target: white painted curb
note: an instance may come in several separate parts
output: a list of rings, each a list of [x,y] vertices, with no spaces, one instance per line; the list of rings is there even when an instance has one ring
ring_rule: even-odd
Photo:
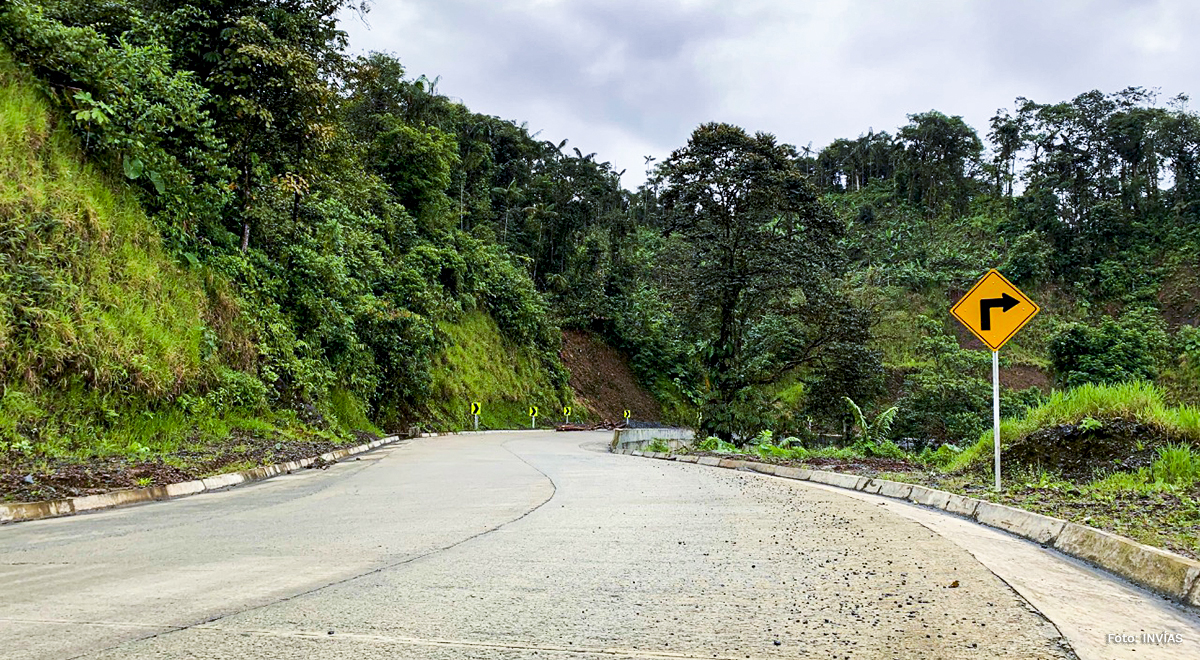
[[[268,479],[277,475],[305,468],[319,460],[332,463],[342,458],[369,451],[400,440],[400,436],[390,436],[358,446],[331,451],[319,456],[210,477],[198,480],[153,487],[121,490],[101,494],[58,500],[24,503],[0,504],[0,523],[21,522],[70,515],[82,512],[133,504],[172,499]]]

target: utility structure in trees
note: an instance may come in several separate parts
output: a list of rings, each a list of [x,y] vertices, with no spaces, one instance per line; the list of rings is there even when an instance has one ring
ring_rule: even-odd
[[[866,323],[845,322],[851,307],[836,292],[836,279],[845,261],[838,243],[845,226],[823,205],[797,163],[797,151],[766,133],[749,134],[737,126],[711,122],[696,129],[686,146],[673,152],[658,170],[664,184],[662,200],[666,218],[665,233],[674,240],[666,268],[668,283],[697,337],[710,388],[706,399],[705,429],[729,441],[738,427],[735,410],[752,386],[771,382],[788,370],[813,364],[835,345],[865,342]]]

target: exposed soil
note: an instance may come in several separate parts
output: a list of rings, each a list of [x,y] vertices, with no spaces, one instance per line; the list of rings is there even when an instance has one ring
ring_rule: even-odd
[[[1000,368],[1000,381],[1003,387],[1013,390],[1023,390],[1033,386],[1045,393],[1050,393],[1053,380],[1048,373],[1038,367],[1027,365],[1012,365]]]
[[[1020,465],[1044,469],[1071,481],[1086,482],[1101,474],[1116,470],[1131,471],[1148,466],[1155,461],[1157,448],[1170,442],[1169,438],[1157,429],[1135,422],[1116,419],[1106,421],[1100,429],[1086,430],[1077,425],[1061,425],[1039,430],[1003,449],[1002,460],[1011,465]]]
[[[90,495],[126,488],[166,485],[260,465],[267,465],[313,457],[336,449],[340,446],[330,441],[300,441],[261,436],[248,431],[236,430],[223,444],[195,446],[145,460],[138,460],[127,457],[54,457],[30,456],[14,453],[0,454],[0,501],[40,501]],[[356,443],[360,444],[378,439],[369,433],[356,432]]]
[[[1200,324],[1200,278],[1191,267],[1181,267],[1164,282],[1158,296],[1163,316],[1170,328],[1175,329],[1184,324],[1196,325]]]
[[[645,389],[639,386],[626,356],[603,342],[593,334],[576,330],[563,330],[563,337],[561,358],[570,375],[569,381],[578,402],[586,408],[592,417],[611,423],[623,423],[623,410],[631,410],[632,420],[642,423],[661,420],[662,415],[661,406]]]

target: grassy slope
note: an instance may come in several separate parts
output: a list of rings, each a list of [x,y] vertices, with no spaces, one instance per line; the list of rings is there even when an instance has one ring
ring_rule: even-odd
[[[85,163],[75,138],[64,127],[56,127],[54,116],[30,80],[17,70],[6,53],[0,53],[0,359],[3,396],[0,400],[0,441],[40,439],[61,450],[84,442],[96,426],[114,428],[131,400],[156,403],[203,384],[212,377],[212,366],[205,363],[206,340],[231,339],[229,321],[217,319],[201,275],[182,271],[163,254],[156,232],[131,195],[112,185]],[[80,418],[69,420],[48,413],[66,407],[77,409]]]
[[[561,409],[570,396],[555,388],[547,371],[533,351],[513,345],[504,339],[494,320],[482,312],[471,312],[455,323],[443,323],[439,325],[449,344],[436,359],[432,386],[433,396],[428,423],[437,429],[460,430],[471,428],[470,403],[477,400],[482,406],[480,428],[523,428],[529,426],[528,407],[535,404],[540,408],[539,427],[562,423]],[[582,421],[582,406],[576,406],[572,421]]]
[[[353,431],[379,432],[367,418],[362,402],[341,391],[332,391],[322,430],[300,421],[294,412],[269,410],[255,381],[241,372],[252,369],[257,357],[251,331],[241,320],[231,285],[207,270],[178,264],[162,247],[157,230],[129,191],[86,162],[77,138],[61,125],[34,82],[0,51],[0,499],[45,499],[121,485],[142,485],[238,469],[354,440]],[[467,429],[469,401],[483,402],[482,424],[489,429],[528,426],[527,406],[540,405],[542,426],[555,423],[570,394],[556,388],[547,368],[533,351],[507,343],[490,316],[477,311],[440,327],[450,342],[436,362],[429,426],[441,429]]]
[[[261,401],[261,386],[237,369],[251,369],[257,356],[250,332],[240,320],[237,302],[228,283],[205,269],[181,267],[163,249],[156,228],[121,182],[111,180],[85,160],[75,136],[59,124],[35,83],[0,49],[0,469],[48,476],[64,464],[109,456],[143,462],[159,458],[192,472],[207,473],[239,468],[236,459],[217,455],[244,452],[247,437],[271,447],[278,442],[337,443],[349,440],[352,428],[373,429],[351,413],[362,408],[353,401],[340,402],[348,420],[335,420],[329,433],[301,425],[292,414],[273,413]]]
[[[130,197],[113,189],[83,161],[73,138],[65,129],[57,128],[48,107],[6,58],[0,58],[0,215],[0,355],[8,382],[19,381],[33,388],[71,373],[79,373],[89,386],[105,389],[135,389],[155,395],[165,393],[201,376],[201,345],[207,297],[200,279],[182,272],[165,258],[150,223]]]

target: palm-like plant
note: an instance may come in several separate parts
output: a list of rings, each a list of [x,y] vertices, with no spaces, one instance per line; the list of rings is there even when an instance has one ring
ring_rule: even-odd
[[[898,407],[894,406],[881,413],[869,424],[860,407],[849,397],[843,397],[849,406],[854,417],[854,424],[861,434],[863,442],[877,444],[886,440],[898,411]]]

